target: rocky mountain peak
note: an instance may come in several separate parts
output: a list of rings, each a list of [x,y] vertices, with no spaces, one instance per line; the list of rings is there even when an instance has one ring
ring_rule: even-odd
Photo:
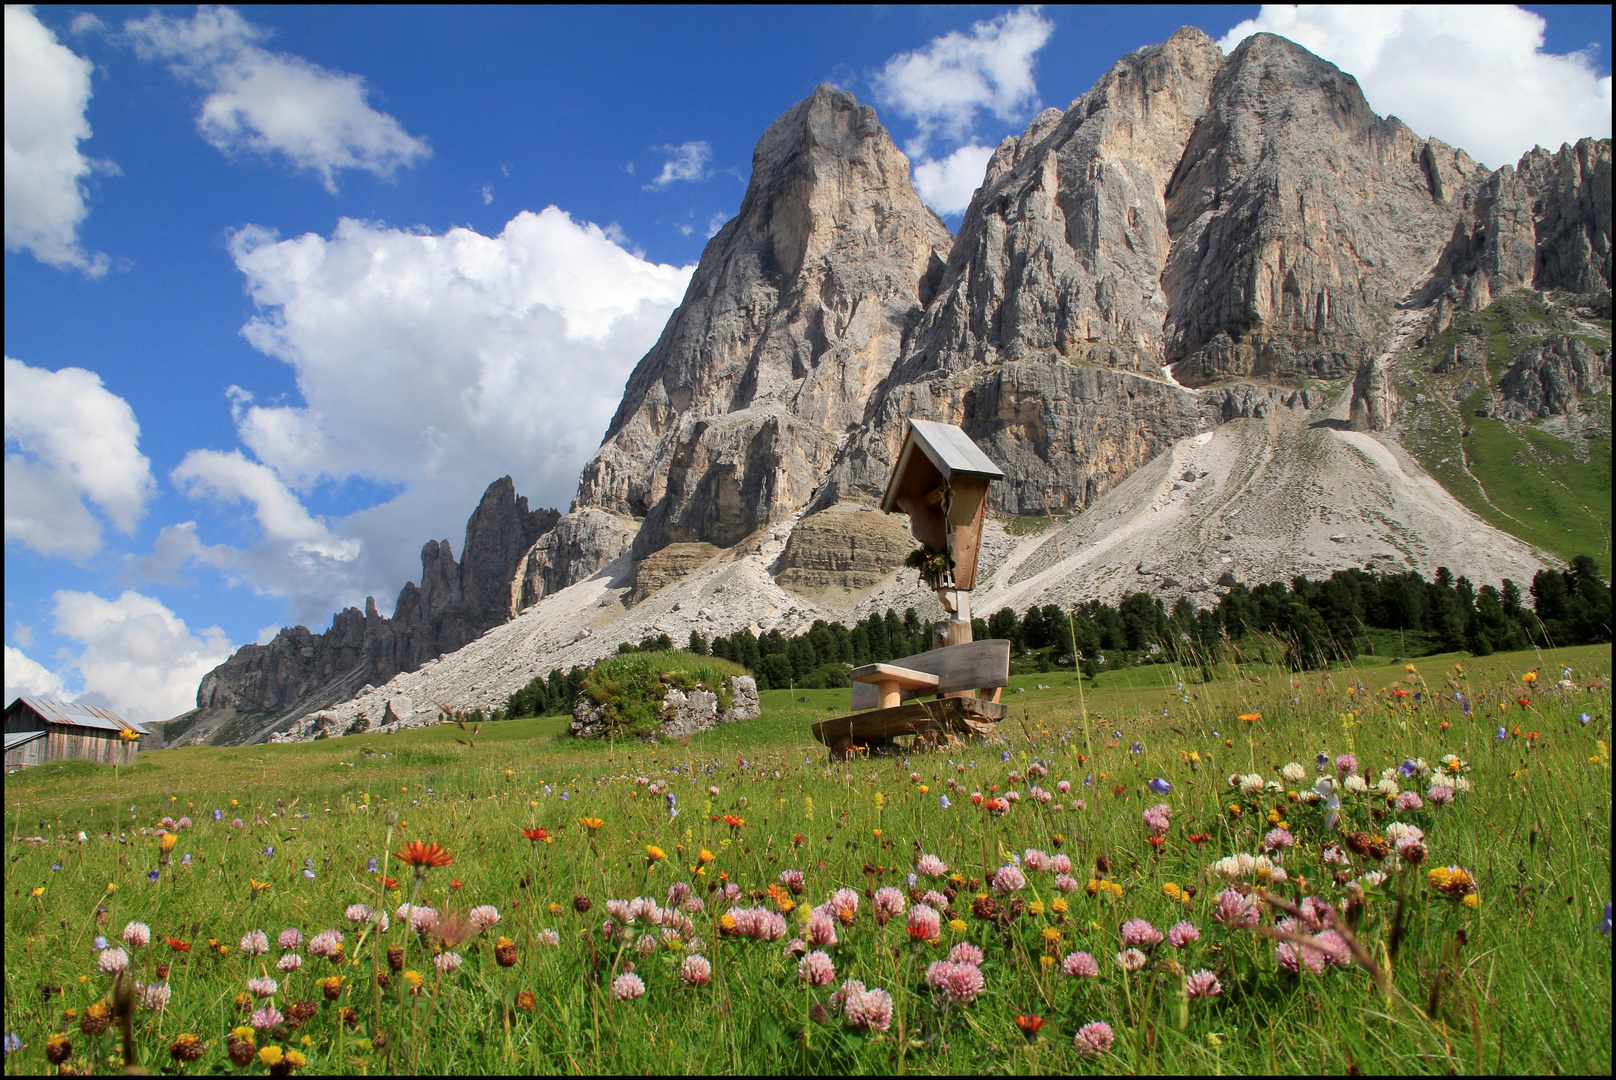
[[[672,543],[706,542],[725,547],[805,506],[840,445],[844,430],[863,421],[866,404],[904,349],[951,237],[914,190],[907,161],[870,109],[845,92],[822,85],[772,124],[756,146],[753,172],[738,214],[708,244],[683,302],[656,345],[636,367],[602,447],[584,469],[576,505],[644,520],[633,546],[636,559]]]

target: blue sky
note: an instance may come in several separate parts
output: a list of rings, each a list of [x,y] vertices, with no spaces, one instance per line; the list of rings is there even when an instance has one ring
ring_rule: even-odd
[[[1267,7],[702,9],[310,8],[38,8],[7,11],[5,687],[75,694],[154,720],[180,712],[202,674],[233,648],[295,621],[323,629],[333,609],[374,594],[386,613],[428,538],[461,540],[465,517],[489,480],[510,472],[536,505],[566,506],[634,363],[656,337],[710,234],[740,205],[755,141],[771,121],[825,80],[871,103],[913,161],[920,190],[954,227],[992,147],[1046,106],[1066,107],[1121,55],[1193,24],[1230,47],[1253,28],[1283,32],[1358,75],[1372,104],[1497,166],[1535,143],[1610,133],[1609,7],[1379,11]]]

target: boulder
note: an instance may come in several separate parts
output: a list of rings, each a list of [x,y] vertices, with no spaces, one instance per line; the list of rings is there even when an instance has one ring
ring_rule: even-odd
[[[677,739],[743,719],[752,719],[761,715],[758,693],[755,681],[751,676],[731,676],[729,680],[733,702],[730,708],[720,711],[716,692],[701,687],[688,692],[669,687],[661,703],[662,720],[657,731],[644,736],[646,741],[654,742],[664,739]],[[603,721],[604,708],[594,702],[585,694],[580,694],[574,705],[571,732],[577,738],[603,737],[606,733]]]

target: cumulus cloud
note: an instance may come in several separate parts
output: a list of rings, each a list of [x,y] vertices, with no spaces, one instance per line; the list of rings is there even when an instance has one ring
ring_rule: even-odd
[[[691,141],[675,146],[662,146],[657,149],[669,154],[660,174],[644,188],[649,189],[659,189],[678,181],[694,182],[704,179],[709,175],[705,167],[711,156],[711,145],[704,141]]]
[[[85,112],[92,94],[90,76],[94,65],[65,47],[25,6],[5,7],[5,246],[8,251],[30,251],[38,260],[57,267],[79,269],[93,276],[104,273],[109,263],[106,255],[87,253],[78,239],[78,227],[87,215],[84,181],[98,164],[108,172],[116,169],[108,163],[96,163],[82,154],[78,145],[92,134]]]
[[[1538,144],[1551,150],[1584,136],[1609,137],[1612,129],[1611,76],[1599,77],[1588,53],[1551,54],[1543,51],[1545,21],[1541,16],[1514,6],[1330,6],[1264,5],[1257,17],[1237,24],[1218,44],[1227,52],[1252,33],[1271,32],[1293,40],[1356,77],[1373,109],[1384,115],[1395,114],[1417,132],[1462,148],[1490,167],[1512,164]]]
[[[914,168],[913,177],[916,189],[928,206],[944,216],[963,213],[983,179],[987,165],[994,152],[994,148],[970,144],[960,148],[941,160],[921,163]]]
[[[140,428],[127,401],[105,389],[98,374],[73,366],[54,372],[4,358],[5,540],[18,542],[42,554],[84,559],[101,550],[101,523],[85,504],[95,504],[118,531],[131,534],[155,488],[147,458],[138,451]]]
[[[64,695],[64,686],[60,677],[29,657],[19,649],[6,645],[4,649],[4,693],[7,704],[20,696],[44,696],[61,699]]]
[[[238,387],[229,394],[242,444],[250,453],[194,452],[174,471],[175,484],[199,499],[237,500],[251,506],[263,536],[245,549],[203,545],[194,527],[172,526],[134,571],[173,576],[188,559],[224,569],[230,579],[288,599],[296,618],[319,621],[336,606],[374,594],[386,605],[404,581],[418,576],[420,545],[429,538],[450,538],[458,549],[464,521],[488,483],[506,473],[536,505],[567,506],[583,463],[600,441],[633,364],[650,348],[687,286],[694,267],[653,264],[625,250],[601,229],[553,208],[516,215],[496,237],[458,227],[440,235],[344,219],[330,237],[311,234],[285,239],[253,227],[233,235],[229,249],[260,312],[242,330],[251,344],[294,369],[301,403],[262,405]],[[302,500],[316,487],[352,479],[385,485],[400,493],[380,504],[327,523],[307,513]]]
[[[268,33],[229,8],[203,8],[190,19],[173,18],[157,13],[125,23],[124,34],[142,58],[167,61],[176,75],[208,91],[197,121],[202,138],[227,154],[280,155],[296,168],[319,176],[327,190],[336,193],[336,176],[343,169],[360,169],[385,179],[432,153],[425,139],[410,135],[394,117],[370,107],[367,86],[360,76],[326,69],[298,56],[268,51],[258,44]]]
[[[923,157],[934,137],[957,142],[969,136],[978,113],[985,111],[1002,120],[1012,120],[1037,103],[1037,90],[1033,72],[1036,55],[1052,34],[1055,25],[1041,16],[1036,7],[1023,7],[974,24],[969,34],[953,31],[935,39],[924,48],[891,57],[874,79],[878,100],[916,123],[920,132],[907,146],[912,157]]]
[[[159,723],[194,707],[196,689],[202,677],[229,656],[233,648],[220,627],[209,627],[193,634],[184,621],[155,598],[127,590],[112,601],[88,592],[61,590],[54,594],[55,631],[82,646],[68,656],[65,671],[76,671],[83,688],[74,694],[78,701],[109,707],[137,723]],[[8,692],[12,676],[11,648],[6,656]]]

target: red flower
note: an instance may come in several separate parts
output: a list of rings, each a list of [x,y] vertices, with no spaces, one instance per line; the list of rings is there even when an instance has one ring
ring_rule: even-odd
[[[531,841],[536,842],[542,841],[548,843],[554,842],[551,836],[543,827],[521,830],[523,836]]]
[[[1080,754],[1077,757],[1078,764],[1082,765],[1086,763],[1086,755]]]
[[[418,841],[411,841],[395,854],[396,858],[407,865],[430,868],[450,865],[453,861],[450,853],[438,844]]]
[[[1393,690],[1393,697],[1400,700],[1408,696],[1408,692],[1401,689]]]
[[[722,819],[724,823],[733,829],[739,828],[745,826],[745,819],[735,815],[724,815]]]
[[[378,875],[378,879],[382,884],[385,889],[397,889],[401,887],[399,882],[395,879],[389,876],[383,875]]]
[[[1125,792],[1125,788],[1121,785],[1117,785],[1115,788],[1115,795],[1119,797],[1123,796]]]
[[[463,887],[463,883],[456,879],[452,879],[450,883],[451,889],[457,890]]]
[[[1540,738],[1541,734],[1535,731],[1532,731],[1527,733],[1525,737],[1530,741]]]
[[[1517,699],[1517,704],[1522,707],[1528,707],[1531,703],[1530,699],[1524,696]]]
[[[1210,834],[1202,833],[1192,833],[1187,836],[1188,841],[1199,845],[1210,840]]]
[[[970,800],[973,805],[982,805],[983,801],[983,795],[979,792],[975,792],[970,796]]]
[[[1034,1015],[1018,1015],[1015,1020],[1018,1026],[1028,1038],[1032,1038],[1047,1022],[1044,1018]]]
[[[804,834],[793,834],[793,842],[794,846],[800,846],[805,840]]]
[[[191,952],[191,947],[190,943],[171,937],[165,937],[165,940],[172,949],[179,952]]]
[[[1163,845],[1165,841],[1165,836],[1151,836],[1147,838],[1147,843],[1154,847],[1159,847]]]

